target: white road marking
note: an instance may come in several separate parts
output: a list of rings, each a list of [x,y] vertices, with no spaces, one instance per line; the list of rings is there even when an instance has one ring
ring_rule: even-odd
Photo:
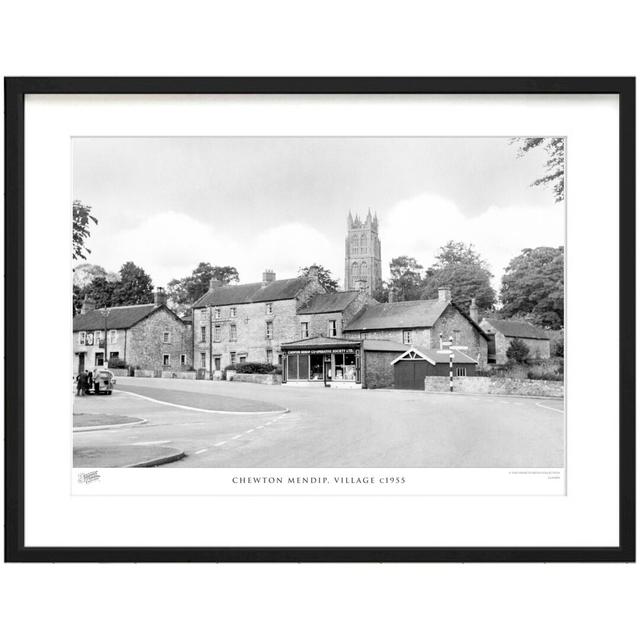
[[[223,445],[227,442],[225,441],[220,441],[222,442],[215,443],[214,446],[218,447]]]
[[[250,429],[245,432],[246,434],[251,433],[255,430],[254,429]]]
[[[238,439],[242,437],[242,434],[238,434],[238,435],[232,437],[233,440]]]
[[[171,440],[161,440],[163,441],[158,441],[138,442],[134,443],[134,445],[146,445],[165,444],[171,442]]]
[[[203,453],[207,451],[206,447],[205,449],[202,449],[195,452],[195,456],[196,455]]]
[[[550,410],[564,414],[564,410],[557,409],[552,407],[549,407],[540,403],[536,403],[535,402],[536,406]]]
[[[215,414],[240,415],[267,415],[288,413],[289,409],[276,410],[270,411],[236,411],[214,410],[188,406],[159,400],[133,392],[120,389],[115,393],[124,393],[152,402],[187,410]]]
[[[266,426],[264,425],[259,425],[261,426],[257,426],[256,429],[262,429]]]

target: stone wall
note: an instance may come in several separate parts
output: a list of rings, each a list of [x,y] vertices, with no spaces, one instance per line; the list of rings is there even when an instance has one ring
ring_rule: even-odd
[[[161,377],[164,378],[184,379],[195,380],[196,378],[196,371],[165,371],[167,370],[161,372]]]
[[[371,389],[380,388],[392,388],[394,384],[394,371],[391,362],[399,356],[400,352],[388,352],[366,351],[365,350],[361,365],[364,369],[362,377],[363,387]]]
[[[403,330],[398,328],[386,329],[368,330],[363,332],[359,331],[347,331],[343,333],[345,338],[359,339],[386,340],[398,343],[403,343]],[[407,344],[407,350],[412,345],[418,347],[422,346],[427,348],[431,348],[431,331],[427,328],[412,329],[412,339],[411,344]]]
[[[127,330],[125,355],[121,354],[130,366],[137,366],[143,369],[152,369],[181,370],[181,354],[186,356],[186,367],[191,366],[191,329],[166,308],[161,307],[142,321]],[[168,367],[163,366],[163,354],[169,354],[170,363]],[[163,332],[169,332],[170,336],[168,344],[163,342]]]
[[[488,349],[488,342],[467,318],[461,313],[454,306],[450,305],[438,319],[432,327],[431,336],[431,348],[438,349],[440,345],[440,341],[439,334],[442,333],[443,339],[448,340],[450,336],[455,336],[457,344],[469,347],[465,353],[477,360],[481,366],[487,363]]]
[[[298,323],[309,322],[309,337],[329,336],[329,321],[336,320],[336,325],[337,333],[335,337],[342,338],[357,337],[353,336],[343,335],[343,329],[365,305],[376,304],[376,301],[363,291],[342,311],[326,313],[306,314],[298,314]],[[302,336],[300,334],[296,340]]]
[[[467,377],[456,377],[453,383],[454,393],[510,395],[557,397],[564,397],[564,383],[555,381],[531,380],[519,380],[511,378]],[[448,378],[426,376],[425,381],[425,391],[432,392],[449,392],[449,383]]]
[[[227,371],[227,379],[237,382],[245,382],[272,385],[282,384],[282,376],[275,374],[241,374],[231,371]]]

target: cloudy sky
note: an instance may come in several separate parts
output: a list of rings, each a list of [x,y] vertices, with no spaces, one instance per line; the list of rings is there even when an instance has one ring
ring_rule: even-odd
[[[554,205],[551,191],[528,186],[543,172],[544,153],[536,151],[520,159],[507,138],[235,138],[77,138],[73,146],[73,197],[91,205],[99,221],[87,243],[92,252],[88,261],[114,271],[130,259],[150,273],[155,285],[165,285],[171,278],[187,276],[200,261],[237,267],[242,282],[258,281],[264,268],[273,268],[279,278],[296,276],[299,267],[316,262],[328,268],[343,282],[346,218],[349,210],[365,215],[369,206],[379,213],[384,279],[388,276],[388,261],[401,254],[414,257],[426,267],[432,263],[438,248],[451,239],[474,244],[493,269],[496,287],[508,261],[526,247],[564,244],[564,205]]]

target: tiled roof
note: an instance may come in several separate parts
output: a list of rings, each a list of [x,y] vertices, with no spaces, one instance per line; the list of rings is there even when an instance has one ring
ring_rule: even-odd
[[[159,308],[154,304],[145,304],[143,305],[134,305],[109,308],[109,313],[106,320],[107,329],[124,329],[129,328],[136,324]],[[74,316],[73,321],[73,331],[85,331],[100,330],[105,328],[105,319],[100,310],[93,310],[86,313]]]
[[[488,318],[482,319],[497,331],[496,332],[502,333],[505,337],[516,338],[545,339],[549,339],[548,335],[541,329],[528,322],[524,321],[504,320]]]
[[[316,314],[342,311],[357,298],[359,292],[355,291],[347,291],[343,292],[339,292],[316,295],[307,302],[302,308],[298,310],[298,314]]]
[[[352,340],[330,337],[314,337],[283,344],[281,346],[282,349],[301,349],[327,347],[356,347],[360,345],[360,341],[356,340]]]
[[[210,290],[194,303],[193,307],[198,308],[210,306],[220,306],[291,299],[296,296],[308,281],[305,277],[277,280],[263,286],[262,282],[234,285],[226,285]]]
[[[345,331],[361,331],[377,329],[400,328],[431,327],[445,310],[450,302],[434,299],[432,300],[425,300],[385,303],[368,306],[360,313],[345,327]]]

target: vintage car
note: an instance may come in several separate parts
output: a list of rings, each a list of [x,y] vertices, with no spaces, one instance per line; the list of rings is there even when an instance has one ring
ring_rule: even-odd
[[[116,382],[115,377],[110,371],[103,369],[93,369],[92,383],[89,390],[89,393],[99,394],[102,393],[109,395],[111,395],[114,386]]]

